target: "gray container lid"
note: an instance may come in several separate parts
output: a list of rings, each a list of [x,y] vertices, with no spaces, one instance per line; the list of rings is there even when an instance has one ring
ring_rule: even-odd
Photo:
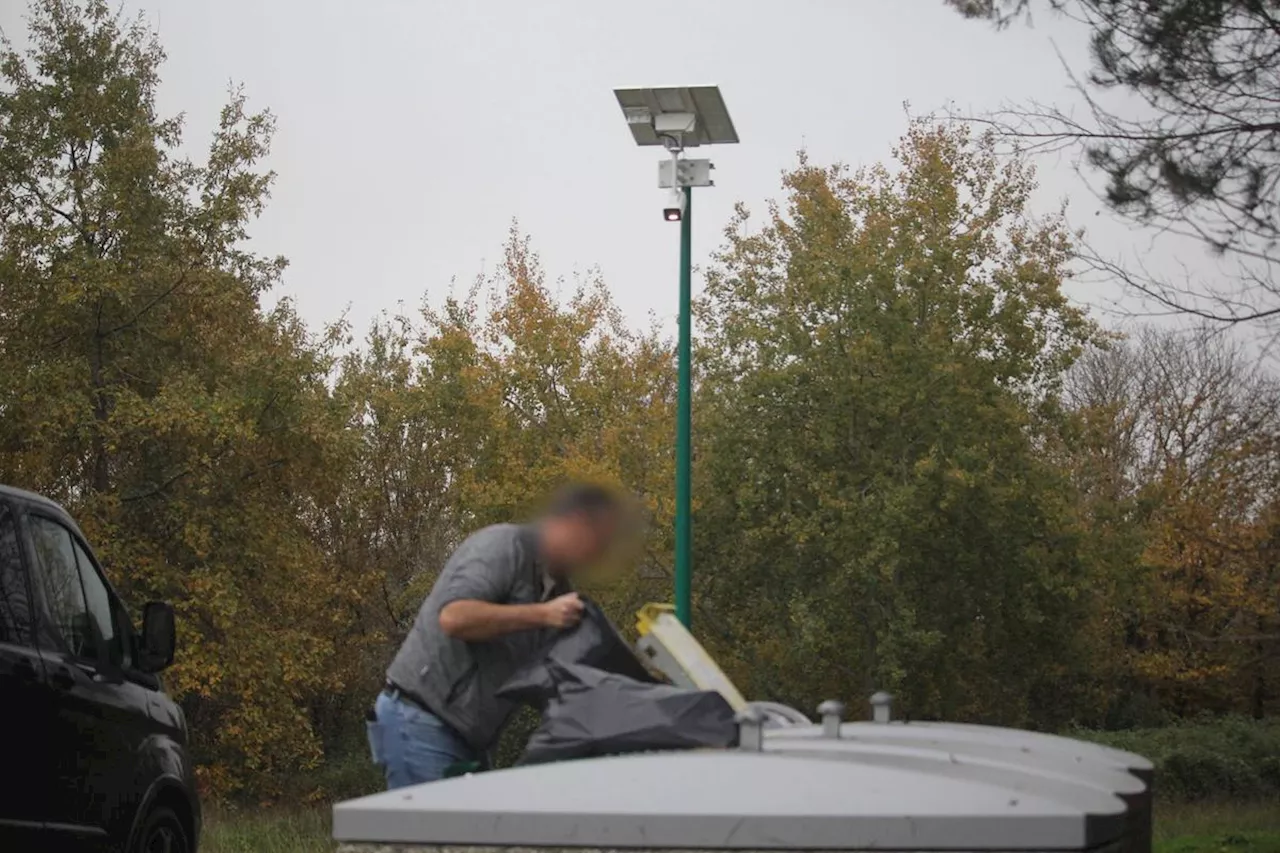
[[[881,724],[866,722],[851,722],[840,725],[840,740],[928,747],[964,753],[979,751],[981,755],[1022,754],[1034,761],[1053,765],[1065,761],[1084,766],[1108,766],[1136,776],[1150,786],[1154,772],[1153,763],[1140,755],[1090,742],[1056,735],[1008,728],[972,724],[919,722]],[[822,726],[814,725],[764,730],[764,737],[769,740],[822,740],[826,743],[841,742],[823,739]]]
[[[943,744],[892,744],[860,740],[767,739],[764,750],[792,755],[851,761],[867,764],[909,767],[954,778],[989,782],[1000,785],[1016,785],[1018,790],[1031,791],[1077,803],[1083,808],[1095,807],[1097,795],[1115,795],[1124,800],[1146,794],[1147,784],[1130,773],[1108,765],[1075,761],[1059,756],[1034,756],[1019,750],[1010,751],[981,744],[970,744],[961,749]]]
[[[780,743],[764,752],[718,751],[668,753],[589,759],[484,773],[388,792],[339,804],[334,809],[334,836],[338,841],[423,845],[679,849],[820,850],[888,849],[905,850],[1087,850],[1118,839],[1124,831],[1125,803],[1102,789],[1058,784],[1018,769],[985,766],[979,773],[939,772],[939,761],[908,751],[895,758],[889,749],[872,762],[809,754],[788,754]]]

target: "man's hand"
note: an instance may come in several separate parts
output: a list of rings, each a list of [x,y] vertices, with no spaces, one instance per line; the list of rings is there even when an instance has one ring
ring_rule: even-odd
[[[546,602],[542,604],[546,626],[559,629],[568,628],[575,625],[581,620],[584,609],[584,605],[577,592],[571,592]]]

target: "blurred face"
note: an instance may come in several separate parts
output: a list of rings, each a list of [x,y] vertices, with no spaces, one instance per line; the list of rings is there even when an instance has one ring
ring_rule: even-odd
[[[543,524],[542,550],[551,571],[559,573],[576,572],[600,560],[610,548],[617,531],[617,519],[609,514],[592,516],[586,513],[575,513],[548,519]]]

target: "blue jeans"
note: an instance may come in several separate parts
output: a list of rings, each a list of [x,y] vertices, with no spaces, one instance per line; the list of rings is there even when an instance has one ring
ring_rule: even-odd
[[[399,696],[394,697],[384,693],[379,694],[375,704],[378,734],[377,743],[374,747],[374,761],[383,765],[389,790],[441,779],[449,766],[459,762],[479,761],[483,758],[441,720]]]

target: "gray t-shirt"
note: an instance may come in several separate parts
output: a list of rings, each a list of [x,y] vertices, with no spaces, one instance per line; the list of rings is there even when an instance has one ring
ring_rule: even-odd
[[[447,636],[439,626],[439,612],[449,603],[461,600],[479,600],[499,604],[530,604],[570,591],[567,584],[553,580],[538,561],[537,528],[531,525],[500,524],[484,528],[468,537],[447,562],[387,672],[388,681],[419,701],[458,732],[474,749],[488,749],[516,706],[494,694],[518,668],[530,660],[553,636],[550,630],[527,630],[486,642],[470,642]]]

